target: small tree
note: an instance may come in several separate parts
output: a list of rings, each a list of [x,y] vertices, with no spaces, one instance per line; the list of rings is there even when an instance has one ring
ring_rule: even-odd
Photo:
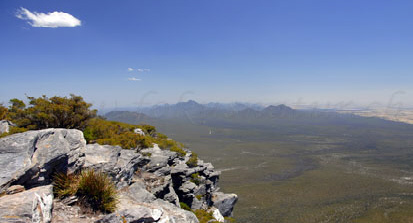
[[[14,99],[10,100],[10,104],[8,118],[16,124],[17,126],[28,129],[60,128],[79,129],[83,130],[86,127],[88,120],[96,116],[97,111],[89,109],[92,105],[84,101],[82,97],[71,94],[69,98],[65,97],[53,97],[49,98],[43,95],[44,96],[38,98],[32,97],[28,97],[30,106],[26,108],[26,106],[24,102],[18,99]]]
[[[11,99],[9,103],[10,105],[7,113],[7,117],[6,118],[11,121],[15,124],[20,127],[25,128],[29,125],[30,125],[30,121],[27,117],[25,109],[26,109],[26,105],[23,101],[16,98],[12,99]]]

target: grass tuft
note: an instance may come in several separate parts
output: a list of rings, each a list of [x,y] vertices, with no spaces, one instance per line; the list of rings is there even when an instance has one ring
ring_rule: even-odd
[[[100,210],[104,212],[112,212],[116,209],[117,201],[117,192],[115,186],[109,177],[104,173],[100,172],[96,172],[92,169],[90,170],[82,171],[80,175],[78,188],[77,195],[83,199],[93,210]]]
[[[101,172],[97,172],[92,169],[90,170],[83,170],[80,174],[76,175],[68,175],[64,173],[59,173],[54,176],[54,192],[57,197],[61,198],[75,195],[80,198],[81,202],[79,204],[94,211],[113,212],[116,208],[118,202],[117,197],[117,192],[115,186],[109,177],[105,173]]]
[[[53,190],[55,195],[59,198],[61,198],[74,195],[77,193],[79,178],[78,176],[72,174],[58,173],[54,175]]]

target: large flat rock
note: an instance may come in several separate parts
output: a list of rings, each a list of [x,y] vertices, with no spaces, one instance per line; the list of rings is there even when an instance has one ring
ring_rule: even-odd
[[[51,183],[51,174],[57,171],[67,170],[69,168],[77,168],[74,166],[79,166],[81,150],[85,148],[86,142],[81,131],[72,129],[44,129],[46,130],[32,131],[11,135],[0,139],[0,193],[4,191],[8,187],[13,184],[19,184],[28,188],[39,185],[45,185]]]

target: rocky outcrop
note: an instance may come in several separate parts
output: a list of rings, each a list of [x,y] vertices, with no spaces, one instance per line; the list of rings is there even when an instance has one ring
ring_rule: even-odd
[[[41,185],[46,185],[51,183],[51,174],[57,171],[74,171],[82,166],[80,157],[86,145],[82,132],[77,130],[59,129],[48,129],[37,131],[29,131],[24,133],[16,134],[6,137],[0,139],[0,194],[10,186],[15,184],[22,185],[29,188]]]
[[[0,120],[0,135],[4,133],[9,133],[9,131],[10,127],[15,126],[12,122],[5,120]]]
[[[161,222],[199,222],[192,212],[180,208],[181,201],[193,209],[201,209],[212,211],[215,219],[220,222],[224,221],[223,216],[232,216],[232,211],[237,199],[237,195],[219,193],[217,185],[220,173],[210,164],[199,160],[197,167],[188,167],[186,163],[192,154],[189,150],[183,158],[174,152],[160,149],[157,145],[137,152],[133,150],[124,150],[117,146],[112,146],[93,144],[86,145],[82,132],[77,130],[61,129],[48,129],[37,131],[31,131],[0,138],[0,219],[6,222],[63,222],[67,221],[88,222]],[[118,190],[119,202],[116,211],[110,214],[92,215],[86,215],[75,205],[77,197],[70,197],[65,200],[53,200],[52,187],[51,183],[53,174],[57,172],[75,172],[86,168],[102,171],[109,175],[115,183]]]

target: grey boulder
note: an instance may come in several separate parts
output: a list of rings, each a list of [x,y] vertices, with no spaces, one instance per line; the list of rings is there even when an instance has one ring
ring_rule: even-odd
[[[11,185],[16,184],[22,185],[28,188],[40,185],[45,185],[51,183],[52,173],[59,171],[74,170],[81,166],[80,162],[81,150],[86,146],[86,142],[81,131],[72,129],[44,129],[46,130],[32,131],[11,135],[0,139],[0,194]]]
[[[221,192],[215,192],[212,194],[212,198],[213,206],[217,208],[223,216],[228,217],[228,216],[232,216],[232,212],[236,202],[237,202],[238,198],[239,197],[235,194],[225,194]]]
[[[132,177],[138,168],[143,166],[147,164],[149,160],[141,154],[133,150],[125,150],[118,146],[103,145],[95,144],[87,144],[85,151],[84,163],[83,168],[92,168],[106,173],[111,176],[114,181],[117,182],[117,187],[119,188],[131,184]]]
[[[27,222],[40,223],[47,223],[51,221],[53,201],[53,195],[52,184],[51,185],[38,187],[25,191],[11,195],[5,195],[0,198],[0,222],[4,222],[23,223]]]

